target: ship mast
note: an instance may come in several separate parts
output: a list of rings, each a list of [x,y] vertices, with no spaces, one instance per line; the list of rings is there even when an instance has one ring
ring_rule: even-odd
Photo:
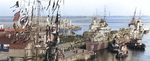
[[[37,25],[39,25],[39,21],[41,20],[39,20],[40,14],[40,9],[41,1],[37,0],[38,4],[38,8],[37,17]]]
[[[58,51],[59,37],[59,25],[58,27],[60,19],[60,14],[58,13],[60,6],[59,2],[61,1],[59,0],[54,1],[56,0],[54,0],[53,3],[52,11],[52,16],[54,13],[55,11],[57,13],[56,18],[54,23],[56,24],[55,29],[56,27],[56,33],[52,33],[56,35],[54,35],[54,40],[53,38],[54,42],[52,42],[52,40],[48,42],[47,41],[48,49],[47,48],[46,53],[44,61],[57,61],[58,57],[57,59],[58,55]],[[51,21],[55,20],[53,19],[53,17],[54,19],[53,15],[51,18]],[[50,34],[46,34],[50,36],[51,33],[48,33]],[[47,32],[51,31],[49,30],[51,29],[47,30]],[[51,39],[52,39],[52,38],[51,37]]]
[[[39,23],[41,14],[40,13],[40,9],[41,1],[39,0],[37,0],[38,5],[37,10],[37,32],[36,36],[37,34],[36,40],[36,44],[38,44],[39,40],[38,39],[40,30],[40,26]]]
[[[98,11],[97,13],[98,9],[96,9],[96,15],[98,19]]]
[[[139,17],[141,17],[141,11],[140,9]]]
[[[136,12],[136,10],[137,6],[135,9],[133,18],[135,18]]]
[[[105,4],[104,13],[104,21],[106,17],[106,6]]]

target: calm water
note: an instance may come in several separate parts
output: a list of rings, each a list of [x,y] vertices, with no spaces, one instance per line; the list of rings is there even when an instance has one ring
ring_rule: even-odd
[[[131,49],[128,50],[129,54],[128,52],[128,57],[121,59],[117,59],[115,58],[116,54],[114,53],[109,52],[107,49],[103,50],[97,51],[95,57],[97,58],[90,60],[86,60],[89,61],[150,61],[150,33],[146,34],[145,34],[142,40],[143,42],[146,46],[145,51],[139,51]],[[127,19],[106,19],[106,22],[108,22],[108,24],[112,31],[113,30],[119,30],[119,28],[127,28],[128,26],[128,24],[131,19],[131,18]],[[89,28],[89,25],[92,23],[88,22],[84,23],[83,21],[90,21],[93,19],[71,19],[69,20],[77,21],[77,22],[72,23],[76,25],[82,26],[82,29],[77,31],[73,31],[77,34],[78,34],[82,35],[85,30],[86,32]],[[5,21],[8,19],[3,19],[2,21],[0,18],[0,24],[3,24],[5,28],[9,28],[8,27],[12,28],[13,22],[11,21]],[[147,22],[150,22],[150,19],[143,19],[142,21],[144,22],[144,26],[149,27],[150,29],[150,23]],[[82,21],[82,23],[80,22],[78,22],[78,21]],[[9,19],[7,20],[12,20],[10,19]],[[122,23],[117,23],[120,22]],[[113,22],[115,23],[112,23]]]

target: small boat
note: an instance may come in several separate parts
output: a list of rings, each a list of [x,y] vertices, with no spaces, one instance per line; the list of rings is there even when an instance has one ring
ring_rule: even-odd
[[[126,42],[127,47],[133,48],[136,49],[145,49],[146,45],[145,47],[145,44],[142,43],[141,39],[136,39],[131,41],[127,43]]]
[[[124,58],[128,56],[128,50],[126,45],[122,45],[120,49],[119,51],[118,49],[118,52],[116,56],[116,58]]]
[[[118,52],[119,48],[119,46],[117,42],[115,41],[117,40],[113,40],[113,41],[109,43],[108,48],[111,52]]]

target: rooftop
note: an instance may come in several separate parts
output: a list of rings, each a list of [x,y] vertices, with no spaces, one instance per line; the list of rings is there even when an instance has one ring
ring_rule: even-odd
[[[11,44],[11,43],[13,39],[11,36],[11,38],[5,37],[0,37],[0,44]]]
[[[9,49],[23,49],[27,46],[25,44],[10,44]]]
[[[25,48],[29,42],[30,43],[34,41],[30,40],[16,40],[18,41],[14,41],[11,45],[10,43],[9,49],[25,49]]]
[[[5,29],[5,31],[11,31],[15,32],[15,29]]]

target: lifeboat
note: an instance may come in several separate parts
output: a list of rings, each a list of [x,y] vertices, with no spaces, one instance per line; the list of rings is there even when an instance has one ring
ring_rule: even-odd
[[[122,45],[120,49],[121,50],[118,50],[116,57],[117,58],[124,58],[128,56],[128,50],[126,45]]]

